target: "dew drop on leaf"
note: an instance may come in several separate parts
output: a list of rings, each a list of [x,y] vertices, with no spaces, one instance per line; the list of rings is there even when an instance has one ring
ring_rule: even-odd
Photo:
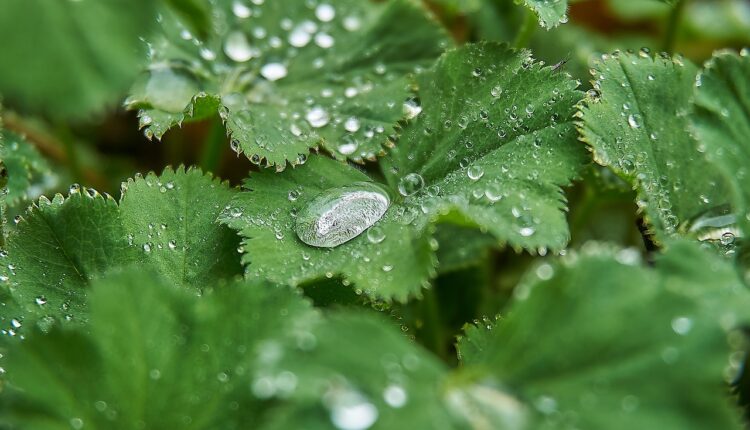
[[[250,8],[246,4],[239,0],[235,0],[232,5],[232,11],[235,16],[239,18],[247,18],[251,16],[252,12]]]
[[[482,167],[478,165],[474,165],[470,167],[469,167],[467,171],[467,175],[471,180],[476,181],[480,179],[484,174],[484,171]]]
[[[318,5],[315,11],[315,14],[318,19],[323,22],[329,22],[333,20],[335,16],[335,10],[333,6],[329,4],[323,3]]]
[[[632,114],[628,116],[628,123],[631,128],[636,129],[640,128],[641,124],[641,120],[639,115],[637,114]]]
[[[383,398],[386,403],[390,406],[394,408],[399,408],[405,405],[408,398],[407,394],[405,390],[402,386],[398,385],[390,385],[386,387],[383,393]]]
[[[245,34],[239,31],[233,31],[227,35],[224,45],[224,50],[227,56],[234,61],[239,62],[244,62],[249,60],[254,57],[254,52]]]
[[[330,403],[330,418],[335,427],[340,430],[365,430],[370,428],[376,421],[378,417],[378,412],[377,408],[360,394],[352,391],[346,391],[342,393],[336,393],[331,396]]]
[[[283,78],[287,76],[287,67],[280,63],[268,63],[261,68],[260,73],[264,78],[270,81],[276,81]]]
[[[374,225],[368,229],[367,233],[367,237],[370,242],[374,244],[381,243],[386,237],[384,230],[380,226]]]
[[[413,119],[421,113],[422,109],[420,104],[418,100],[414,98],[409,98],[404,102],[403,107],[403,112],[407,120],[408,119]]]
[[[409,173],[401,178],[398,184],[398,188],[399,192],[402,196],[409,196],[414,194],[420,191],[424,186],[424,180],[422,176],[417,173]]]
[[[358,236],[381,218],[389,207],[390,200],[387,194],[379,186],[366,182],[358,182],[353,184],[329,189],[321,193],[308,202],[298,215],[296,220],[295,229],[297,235],[301,241],[309,245],[319,247],[334,247],[344,243]]]
[[[317,106],[309,110],[306,115],[305,118],[310,125],[315,128],[319,128],[323,127],[329,123],[330,117],[327,111],[321,107]]]

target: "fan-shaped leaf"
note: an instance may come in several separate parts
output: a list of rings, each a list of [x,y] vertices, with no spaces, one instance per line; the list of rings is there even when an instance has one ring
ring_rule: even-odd
[[[678,227],[687,225],[690,221],[708,211],[727,203],[726,185],[718,170],[708,163],[687,131],[689,104],[697,70],[694,65],[681,58],[652,58],[642,51],[641,54],[617,54],[605,57],[595,67],[595,89],[588,98],[581,112],[580,132],[583,140],[591,146],[596,162],[609,167],[626,180],[638,191],[638,202],[658,240],[662,241],[667,237],[678,232]]]
[[[159,137],[168,129],[183,121],[218,112],[225,121],[235,151],[244,153],[253,160],[283,169],[288,161],[296,164],[300,155],[321,144],[336,157],[358,160],[372,159],[382,151],[382,145],[395,131],[396,122],[405,117],[403,104],[411,95],[409,75],[428,65],[448,44],[445,34],[415,0],[394,0],[382,5],[358,0],[338,0],[329,2],[273,1],[250,3],[222,0],[214,3],[212,36],[201,42],[169,15],[162,21],[163,35],[155,39],[152,66],[132,91],[129,106],[141,109],[141,124],[147,128],[147,134]]]
[[[303,244],[295,234],[296,217],[314,197],[329,189],[372,179],[358,170],[319,156],[311,157],[305,166],[277,175],[270,173],[253,174],[245,185],[250,192],[239,194],[220,219],[245,237],[247,271],[250,276],[295,284],[325,276],[339,275],[373,296],[403,300],[415,293],[434,276],[434,247],[438,244],[431,239],[432,223],[440,219],[481,228],[494,236],[498,242],[532,250],[564,247],[568,237],[561,186],[568,184],[583,161],[582,151],[576,144],[572,116],[580,94],[575,83],[562,74],[533,62],[527,52],[516,52],[497,44],[470,45],[446,54],[433,68],[419,76],[421,112],[405,129],[400,140],[381,164],[392,203],[385,215],[367,232],[335,248],[319,248]]]

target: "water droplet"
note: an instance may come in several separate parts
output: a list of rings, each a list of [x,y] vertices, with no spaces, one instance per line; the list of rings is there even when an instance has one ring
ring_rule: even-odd
[[[354,16],[348,16],[344,18],[343,23],[344,28],[349,31],[354,31],[358,30],[361,26],[361,21],[358,17]]]
[[[35,299],[35,304],[39,306],[42,306],[46,304],[47,302],[47,298],[44,296],[37,296]]]
[[[676,333],[680,335],[686,335],[691,330],[693,325],[693,321],[690,318],[682,316],[684,317],[677,317],[672,320],[671,324],[672,330]]]
[[[409,173],[401,178],[399,181],[398,186],[399,193],[403,196],[409,196],[414,194],[420,191],[424,186],[424,180],[422,176],[417,173]]]
[[[478,165],[471,165],[467,170],[467,175],[472,181],[476,181],[480,179],[484,174],[484,171],[482,167]]]
[[[301,241],[309,245],[319,247],[334,247],[344,243],[356,237],[380,219],[385,213],[390,203],[388,195],[377,185],[367,182],[360,182],[350,185],[328,189],[310,200],[297,216],[295,228],[297,235]]]
[[[358,141],[350,135],[347,135],[342,138],[342,143],[336,148],[340,153],[344,155],[350,155],[354,153],[357,149],[359,145]]]
[[[408,397],[406,392],[404,388],[398,385],[390,385],[386,387],[383,393],[383,398],[386,403],[390,406],[395,408],[399,408],[405,405]]]
[[[317,33],[314,37],[315,44],[321,48],[325,48],[324,49],[332,47],[334,44],[334,38],[330,35],[326,33]]]
[[[283,64],[279,63],[268,63],[263,66],[260,71],[260,74],[266,79],[273,82],[283,78],[287,76],[287,68]]]
[[[416,98],[409,98],[404,102],[403,107],[403,113],[407,119],[413,119],[421,113],[422,109],[419,102]]]
[[[332,422],[337,429],[342,430],[365,430],[371,427],[376,421],[378,417],[378,410],[374,405],[357,393],[351,392],[337,395],[332,402],[330,416]]]
[[[212,61],[216,59],[216,53],[212,50],[206,47],[204,47],[200,49],[200,57],[207,61]]]
[[[737,223],[736,215],[732,211],[730,205],[721,205],[707,210],[698,216],[687,222],[679,228],[686,233],[700,241],[718,242],[725,246],[732,244],[737,237],[743,237]]]
[[[345,130],[346,130],[353,133],[359,130],[360,126],[360,121],[355,117],[350,117],[345,121],[344,126]]]
[[[289,35],[288,42],[294,47],[300,48],[305,46],[309,43],[313,36],[307,30],[304,26],[301,25],[294,28]]]
[[[232,11],[235,16],[239,18],[247,18],[251,16],[252,12],[250,8],[242,2],[237,0],[232,3]]]
[[[628,123],[631,128],[636,129],[640,128],[641,124],[641,120],[639,115],[637,114],[632,114],[628,116]]]
[[[318,5],[315,11],[315,14],[318,19],[323,22],[329,22],[333,20],[335,16],[335,10],[333,6],[329,4],[323,3]]]
[[[227,36],[224,45],[224,51],[229,58],[237,62],[244,62],[249,60],[254,57],[255,52],[249,43],[244,33],[240,31],[232,31]]]
[[[374,225],[368,229],[367,233],[367,237],[370,242],[374,244],[381,243],[386,237],[385,232],[380,226]]]
[[[308,122],[311,126],[315,128],[319,128],[323,127],[328,124],[330,118],[328,112],[320,106],[316,106],[308,111],[305,117]]]

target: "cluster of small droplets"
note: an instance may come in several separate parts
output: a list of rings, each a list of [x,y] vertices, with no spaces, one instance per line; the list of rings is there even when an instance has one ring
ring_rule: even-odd
[[[319,136],[333,136],[325,145],[337,155],[356,160],[374,160],[381,152],[380,144],[391,138],[380,121],[371,121],[356,114],[364,97],[376,90],[381,82],[389,82],[401,75],[402,71],[391,72],[386,64],[376,62],[370,69],[351,73],[334,73],[324,81],[332,83],[315,90],[305,90],[298,86],[291,93],[280,89],[290,72],[302,67],[308,70],[321,70],[321,74],[329,73],[330,51],[347,45],[350,35],[367,28],[370,12],[369,6],[342,6],[322,0],[306,1],[303,8],[292,14],[275,2],[252,0],[234,0],[226,9],[214,4],[214,39],[203,41],[178,22],[173,25],[163,19],[162,25],[168,33],[166,39],[150,44],[153,65],[141,96],[138,92],[125,103],[131,108],[147,106],[162,112],[152,112],[144,108],[139,115],[139,124],[148,138],[160,138],[172,124],[179,124],[192,114],[195,101],[209,93],[220,94],[222,105],[219,112],[232,136],[231,149],[238,153],[248,153],[255,164],[273,165],[281,172],[287,163],[270,160],[281,158],[273,154],[279,144],[279,136],[266,136],[257,123],[271,121],[267,125],[282,132],[283,140],[299,140],[305,148]],[[421,109],[414,99],[395,99],[382,104],[394,121],[399,117],[414,118]],[[177,60],[159,57],[170,50],[170,37],[174,43],[196,51],[195,58]],[[279,114],[275,118],[263,119],[267,114],[261,109],[256,111],[252,104],[272,104]],[[292,166],[299,164],[299,160],[289,159]],[[376,55],[375,51],[363,53],[369,57]],[[217,89],[213,79],[221,82]]]

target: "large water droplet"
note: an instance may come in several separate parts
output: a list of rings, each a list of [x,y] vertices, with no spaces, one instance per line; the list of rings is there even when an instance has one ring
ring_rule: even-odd
[[[741,231],[738,226],[736,216],[729,205],[721,205],[705,211],[679,228],[684,232],[700,241],[718,242],[725,241],[731,234],[732,240],[743,236]]]
[[[380,219],[385,213],[390,203],[388,195],[377,185],[367,182],[358,182],[350,185],[328,189],[310,200],[297,216],[295,228],[297,234],[301,241],[309,245],[319,247],[334,247],[344,243],[356,237]]]

